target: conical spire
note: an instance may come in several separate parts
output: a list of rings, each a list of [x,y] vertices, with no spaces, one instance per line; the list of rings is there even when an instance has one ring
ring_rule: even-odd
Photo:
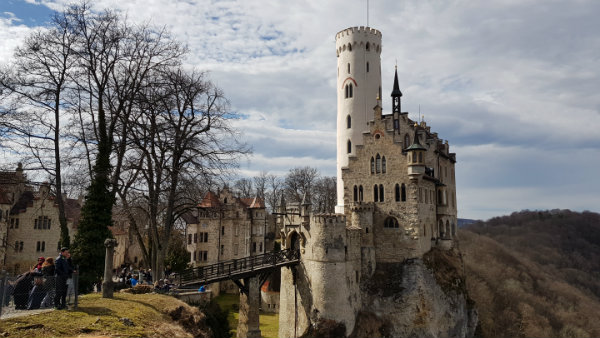
[[[400,114],[401,112],[401,100],[402,92],[400,91],[398,81],[397,66],[396,66],[394,79],[393,90],[391,94],[392,100],[392,113],[395,113]]]
[[[418,132],[420,128],[416,122],[415,124],[415,130],[413,142],[407,149],[408,150],[427,150],[424,146],[420,144],[418,133]]]
[[[402,96],[402,92],[400,91],[399,86],[397,70],[397,66],[396,65],[394,80],[393,89],[391,95],[391,97],[400,97]]]

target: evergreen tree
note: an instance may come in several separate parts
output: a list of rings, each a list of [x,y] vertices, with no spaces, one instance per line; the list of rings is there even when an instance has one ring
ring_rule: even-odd
[[[74,241],[72,251],[76,263],[79,267],[80,279],[79,284],[80,290],[85,291],[91,290],[93,283],[97,282],[103,274],[104,268],[105,250],[104,243],[105,239],[114,237],[108,227],[112,225],[112,207],[114,203],[114,199],[109,190],[110,184],[109,178],[110,170],[110,164],[109,160],[110,148],[99,147],[100,151],[97,158],[97,162],[94,168],[94,176],[91,184],[88,190],[85,203],[81,211],[81,220],[78,226],[78,230]]]

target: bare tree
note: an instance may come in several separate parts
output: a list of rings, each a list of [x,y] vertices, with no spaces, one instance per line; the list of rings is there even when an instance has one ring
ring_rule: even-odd
[[[265,193],[265,197],[267,205],[270,209],[272,211],[276,210],[280,198],[283,192],[283,182],[281,178],[273,174],[268,174],[266,177],[266,181],[267,189]]]
[[[290,170],[285,178],[284,183],[286,198],[289,201],[296,202],[300,202],[305,194],[310,195],[314,184],[318,176],[318,172],[317,169],[306,166],[307,167],[297,167]]]
[[[139,112],[132,118],[130,135],[136,148],[128,154],[130,158],[139,157],[130,167],[140,179],[130,186],[136,188],[143,197],[145,210],[148,215],[149,225],[148,246],[140,242],[145,258],[149,260],[158,279],[162,276],[167,246],[177,219],[192,206],[181,192],[185,188],[180,184],[186,177],[195,176],[207,177],[215,175],[237,164],[237,157],[247,151],[245,145],[237,143],[234,130],[229,125],[230,112],[222,92],[206,79],[204,73],[187,73],[177,69],[172,71],[157,74],[156,83],[160,85],[145,88],[139,97]],[[131,195],[122,194],[123,199],[126,204]]]
[[[312,207],[316,212],[327,213],[334,213],[335,206],[337,201],[336,198],[336,178],[329,176],[324,176],[318,178],[315,183],[313,188],[312,197]]]
[[[253,180],[256,191],[256,196],[261,199],[265,201],[265,195],[267,190],[268,176],[268,172],[264,171],[261,171],[258,176],[253,177]]]
[[[247,198],[252,197],[256,194],[254,194],[254,189],[252,180],[248,178],[243,178],[236,180],[233,186],[233,189],[235,193],[236,193],[238,197]]]
[[[64,155],[61,150],[61,144],[66,133],[63,127],[66,106],[70,105],[68,99],[69,85],[76,60],[72,48],[77,39],[70,22],[63,13],[55,15],[50,30],[38,30],[24,40],[24,44],[16,49],[14,56],[15,60],[9,68],[4,69],[0,75],[0,99],[10,105],[4,107],[2,127],[4,132],[10,132],[12,136],[13,149],[20,153],[27,150],[33,160],[32,169],[40,169],[49,175],[55,186],[55,199],[58,206],[59,221],[61,232],[60,241],[63,246],[70,245],[63,195],[63,171],[61,165]]]

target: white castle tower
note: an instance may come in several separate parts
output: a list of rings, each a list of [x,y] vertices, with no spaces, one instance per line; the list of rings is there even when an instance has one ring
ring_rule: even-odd
[[[344,187],[341,170],[348,165],[348,158],[354,155],[356,145],[362,144],[362,133],[368,130],[367,122],[372,119],[373,108],[377,103],[377,96],[381,97],[381,45],[382,37],[381,32],[373,28],[360,26],[344,29],[336,34],[337,70],[337,202],[335,213],[344,213]]]

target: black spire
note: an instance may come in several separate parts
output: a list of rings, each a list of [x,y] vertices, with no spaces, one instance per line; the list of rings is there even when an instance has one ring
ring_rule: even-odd
[[[400,113],[401,111],[400,107],[401,109],[400,97],[402,96],[402,92],[400,91],[398,82],[397,65],[396,67],[393,88],[391,95],[393,102],[392,112],[395,113]]]

